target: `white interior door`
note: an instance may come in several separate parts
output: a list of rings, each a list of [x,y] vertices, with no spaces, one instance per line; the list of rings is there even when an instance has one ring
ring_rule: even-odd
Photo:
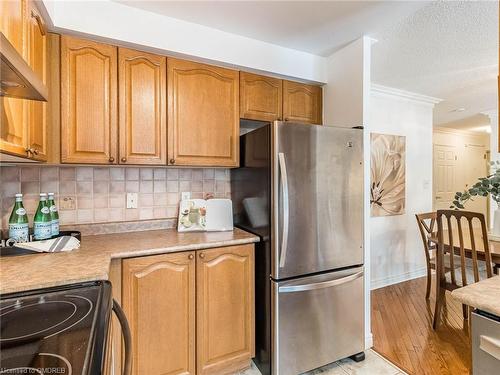
[[[451,205],[456,192],[462,190],[462,187],[459,185],[457,169],[457,146],[439,145],[434,145],[433,152],[433,181],[434,203],[433,201],[434,210],[443,209],[448,209]]]
[[[464,151],[464,159],[466,162],[463,166],[460,162],[460,167],[464,166],[464,179],[465,189],[469,188],[477,182],[480,177],[485,177],[487,174],[487,165],[486,152],[484,146],[480,145],[466,144]],[[467,203],[466,210],[470,211],[483,213],[487,218],[487,211],[488,199],[483,197],[478,197]]]

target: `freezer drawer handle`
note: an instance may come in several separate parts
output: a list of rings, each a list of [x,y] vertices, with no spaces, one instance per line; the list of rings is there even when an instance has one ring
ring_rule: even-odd
[[[480,349],[499,360],[500,360],[500,340],[490,337],[482,335],[480,335]]]
[[[283,191],[283,228],[281,248],[281,254],[279,266],[282,268],[285,266],[286,255],[287,251],[287,245],[289,226],[289,204],[288,181],[287,172],[285,159],[284,157],[284,153],[278,153],[279,165],[280,166],[281,184]]]
[[[305,291],[327,288],[344,284],[359,278],[364,275],[362,270],[360,272],[338,279],[316,283],[288,286],[282,286],[277,290],[281,293],[287,293]]]

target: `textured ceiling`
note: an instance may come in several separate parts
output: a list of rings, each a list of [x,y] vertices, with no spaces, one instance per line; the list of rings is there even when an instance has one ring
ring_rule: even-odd
[[[374,45],[372,52],[372,78],[376,83],[437,97],[444,100],[434,108],[434,124],[448,123],[447,126],[453,126],[452,122],[460,120],[497,107],[498,43],[498,2],[482,2],[434,2],[429,4],[384,30],[372,35],[380,41]],[[465,111],[452,111],[458,108],[465,108]]]
[[[136,0],[113,0],[123,4],[171,17],[282,46],[324,56],[330,55],[332,51],[362,36],[368,31],[381,30],[390,21],[400,19],[425,5],[425,1],[259,1],[180,1]]]
[[[119,0],[120,3],[176,18],[279,45],[324,56],[365,34],[379,41],[372,48],[372,82],[443,99],[435,108],[434,119],[436,124],[452,126],[455,121],[474,116],[483,111],[496,109],[497,103],[498,45],[498,1],[492,1],[269,1],[141,1]],[[465,111],[452,111],[463,107]]]

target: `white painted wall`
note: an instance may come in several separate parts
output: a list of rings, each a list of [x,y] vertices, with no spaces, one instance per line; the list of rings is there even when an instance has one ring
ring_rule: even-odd
[[[326,79],[329,84],[325,86],[323,91],[324,99],[324,124],[343,127],[364,126],[367,115],[369,104],[370,77],[371,63],[371,45],[373,40],[367,37],[363,37],[349,44],[340,50],[328,57],[326,61]]]
[[[433,105],[432,100],[398,90],[394,90],[378,86],[372,90],[369,112],[368,132],[406,136],[406,212],[402,215],[386,217],[371,217],[369,221],[370,229],[371,288],[373,289],[425,275],[425,259],[415,217],[415,213],[432,211],[432,146],[433,124],[432,117]]]
[[[324,125],[329,126],[339,126],[344,127],[365,126],[370,102],[371,38],[363,37],[341,49],[327,58],[327,74],[328,84],[324,86]],[[369,210],[367,210],[369,193],[369,180],[365,178],[364,185],[365,208],[364,217],[364,260],[365,264],[364,277],[365,343],[366,350],[373,346],[371,328],[370,277],[370,223]],[[369,176],[369,140],[368,132],[364,129],[364,175]]]
[[[95,39],[143,50],[188,58],[195,60],[215,63],[220,65],[273,74],[282,77],[292,77],[311,82],[326,82],[325,71],[325,58],[320,56],[279,46],[196,24],[149,12],[107,0],[93,1],[65,1],[43,0],[45,12],[49,17],[54,31],[83,36],[89,36]]]

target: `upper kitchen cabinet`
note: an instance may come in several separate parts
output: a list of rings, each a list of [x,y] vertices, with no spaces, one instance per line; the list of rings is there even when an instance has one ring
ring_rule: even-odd
[[[172,165],[238,167],[239,156],[239,71],[227,69],[193,62],[169,58],[167,62],[168,132],[168,164]]]
[[[278,79],[245,72],[240,72],[240,117],[245,119],[267,121],[281,120],[282,116],[282,80]]]
[[[34,1],[30,0],[27,4],[27,10],[28,62],[30,66],[43,83],[47,85],[47,75],[48,71],[47,66],[47,35],[45,25]],[[29,156],[36,160],[43,161],[47,161],[47,103],[39,101],[27,101],[28,111],[28,128],[29,139],[28,144]]]
[[[26,101],[22,99],[2,97],[0,99],[0,151],[14,155],[24,157],[28,156],[26,151],[28,143],[27,108]],[[22,0],[16,1],[0,1],[0,30],[24,59],[26,59],[26,2]]]
[[[61,39],[61,163],[76,163],[113,164],[117,162],[117,49],[113,46],[75,38],[64,35]]]
[[[283,81],[283,116],[285,121],[315,124],[322,124],[322,89],[320,86],[310,85],[289,81]]]
[[[0,30],[19,53],[21,56],[25,57],[26,41],[26,34],[25,30],[26,24],[26,0],[10,0],[8,1],[0,1]]]
[[[166,89],[166,57],[151,54],[127,49],[119,48],[119,144],[120,164],[156,164],[165,165],[167,161],[167,147],[166,142],[167,138]]]

